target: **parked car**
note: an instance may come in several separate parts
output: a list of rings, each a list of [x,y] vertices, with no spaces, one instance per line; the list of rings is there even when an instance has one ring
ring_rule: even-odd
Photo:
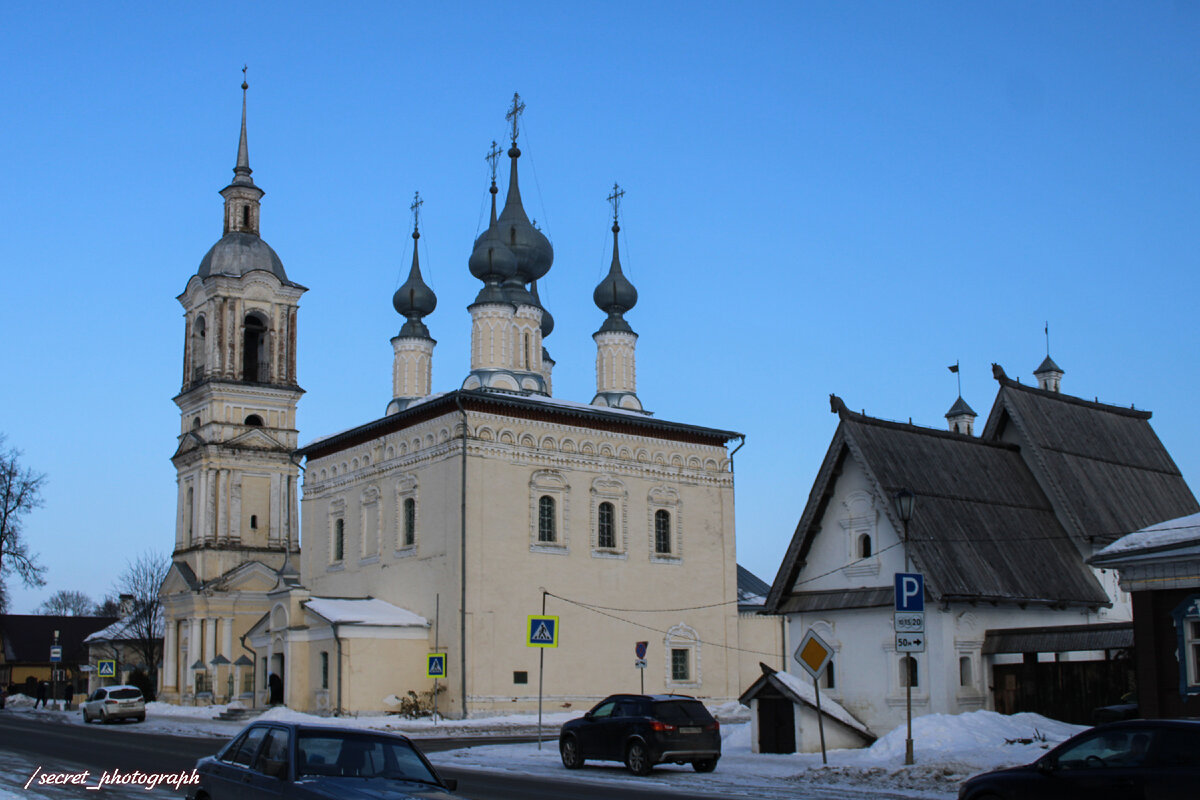
[[[455,780],[442,779],[418,748],[406,736],[359,729],[277,722],[257,722],[248,726],[213,756],[198,760],[199,783],[190,788],[187,800],[326,800],[345,798],[392,800],[446,797],[458,786]]]
[[[1134,720],[1097,726],[1064,742],[1031,764],[977,775],[964,782],[959,789],[959,800],[1071,800],[1076,797],[1091,800],[1194,800],[1200,785],[1200,720]]]
[[[98,688],[80,705],[83,721],[89,723],[95,720],[105,723],[128,719],[133,719],[140,722],[145,720],[145,700],[142,692],[138,687],[127,685],[117,685]]]
[[[721,756],[721,741],[719,725],[700,701],[686,695],[639,695],[619,694],[608,697],[580,718],[571,720],[562,726],[560,736],[560,756],[566,769],[579,769],[587,759],[622,761],[633,774],[645,775],[658,763],[691,763],[696,772],[712,772]]]

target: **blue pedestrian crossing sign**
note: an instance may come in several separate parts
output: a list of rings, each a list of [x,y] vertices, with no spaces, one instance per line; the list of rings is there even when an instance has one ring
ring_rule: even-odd
[[[532,615],[528,617],[527,634],[527,647],[557,648],[558,644],[559,620],[558,616],[540,616]]]
[[[97,662],[97,676],[101,678],[116,678],[116,663],[114,659],[99,659]]]
[[[446,677],[446,653],[432,653],[427,655],[427,668],[426,673],[428,678],[432,678],[437,679]]]

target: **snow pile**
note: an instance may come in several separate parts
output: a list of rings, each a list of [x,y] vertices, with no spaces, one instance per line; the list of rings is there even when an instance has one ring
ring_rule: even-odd
[[[992,751],[1009,743],[1025,741],[1039,749],[1056,744],[1087,728],[1055,721],[1034,713],[1020,713],[1013,715],[1004,715],[990,711],[977,711],[958,715],[932,714],[918,717],[913,720],[914,750],[918,753],[942,754],[953,753],[958,758],[977,760],[982,756],[982,763],[989,765]],[[877,741],[869,750],[873,759],[880,763],[902,762],[905,754],[906,726],[900,726]]]

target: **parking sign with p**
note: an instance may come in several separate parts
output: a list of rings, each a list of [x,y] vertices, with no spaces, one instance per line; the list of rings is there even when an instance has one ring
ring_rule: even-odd
[[[924,612],[924,597],[923,574],[917,573],[895,573],[895,612]]]

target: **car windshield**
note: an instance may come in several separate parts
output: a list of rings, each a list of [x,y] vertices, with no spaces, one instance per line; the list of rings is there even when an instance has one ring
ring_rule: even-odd
[[[342,731],[303,731],[299,734],[297,776],[384,778],[438,784],[437,779],[417,752],[409,743],[401,739]]]
[[[123,700],[134,699],[141,699],[142,695],[141,691],[135,688],[129,688],[125,689],[121,689],[111,690],[108,695],[112,698]]]
[[[714,720],[702,703],[694,700],[657,701],[654,705],[655,712],[653,716],[664,722],[677,725],[700,724],[709,724]]]

